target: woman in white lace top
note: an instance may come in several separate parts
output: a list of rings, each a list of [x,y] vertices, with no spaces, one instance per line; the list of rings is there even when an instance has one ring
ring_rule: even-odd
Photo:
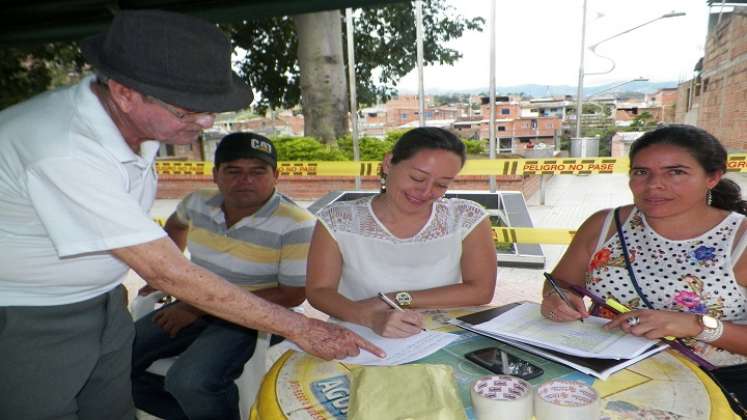
[[[742,377],[732,391],[747,398],[747,372],[735,374],[737,366],[747,362],[747,278],[747,257],[743,251],[747,245],[747,203],[742,200],[739,185],[722,177],[726,171],[726,151],[716,138],[700,128],[682,125],[670,125],[648,132],[633,143],[630,150],[630,186],[635,204],[619,209],[620,228],[630,264],[625,263],[623,248],[611,210],[597,212],[584,222],[553,273],[561,282],[583,286],[602,298],[613,298],[635,310],[614,317],[606,328],[620,328],[631,334],[656,339],[669,336],[683,338],[685,344],[699,356],[715,366],[729,366],[729,378]],[[568,292],[573,308],[566,305],[546,286],[542,307],[543,316],[558,321],[571,321],[589,315],[581,299]],[[731,388],[730,379],[721,384]]]
[[[312,305],[336,318],[370,327],[381,336],[404,337],[418,333],[422,327],[422,316],[413,308],[438,308],[481,305],[490,302],[493,296],[496,276],[496,255],[489,219],[484,208],[469,200],[442,198],[463,165],[466,157],[464,143],[446,130],[430,127],[413,129],[403,135],[383,161],[382,192],[374,196],[346,202],[337,202],[322,210],[312,238],[307,268],[307,297]],[[394,310],[376,296],[381,291],[407,310]]]

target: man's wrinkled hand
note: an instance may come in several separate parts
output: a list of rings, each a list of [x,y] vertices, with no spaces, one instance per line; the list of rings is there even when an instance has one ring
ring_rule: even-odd
[[[355,356],[359,354],[361,349],[369,352],[379,357],[385,357],[386,355],[383,350],[344,327],[310,318],[306,318],[304,322],[304,327],[298,337],[288,337],[306,352],[326,360],[341,359],[351,356]]]
[[[202,312],[196,308],[181,302],[178,302],[157,312],[153,319],[154,322],[158,325],[172,337],[174,337],[181,329],[190,325],[202,316]]]
[[[141,287],[138,291],[138,295],[141,296],[146,296],[154,292],[158,291],[158,289],[146,284],[145,286]]]

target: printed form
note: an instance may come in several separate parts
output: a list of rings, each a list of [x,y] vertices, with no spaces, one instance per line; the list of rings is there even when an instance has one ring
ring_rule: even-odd
[[[540,304],[526,302],[486,322],[474,326],[474,328],[490,335],[495,335],[562,352],[568,354],[583,357],[621,359],[633,358],[648,350],[656,341],[627,334],[621,330],[606,331],[601,327],[610,321],[596,316],[585,318],[583,323],[578,321],[568,322],[556,322],[546,319],[540,314]]]
[[[434,331],[424,331],[412,336],[404,338],[386,338],[380,336],[367,327],[346,322],[338,323],[383,349],[388,357],[380,358],[366,351],[362,351],[358,356],[348,357],[339,361],[343,363],[378,366],[390,366],[403,364],[415,361],[431,354],[448,345],[459,338],[459,335]]]

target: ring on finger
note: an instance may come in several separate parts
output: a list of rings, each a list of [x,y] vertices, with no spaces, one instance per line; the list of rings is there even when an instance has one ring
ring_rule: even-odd
[[[633,327],[639,324],[640,324],[640,318],[637,316],[633,316],[629,318],[626,321],[629,326]]]

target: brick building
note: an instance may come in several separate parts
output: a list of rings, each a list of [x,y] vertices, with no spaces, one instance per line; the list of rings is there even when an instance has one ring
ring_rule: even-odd
[[[628,125],[620,123],[627,123],[633,121],[638,116],[644,113],[649,113],[654,121],[664,121],[663,116],[663,109],[657,106],[653,106],[644,102],[642,103],[622,103],[616,104],[614,115],[614,118],[617,125]],[[668,122],[674,122],[673,114],[672,119]]]
[[[658,116],[657,121],[667,123],[671,123],[675,122],[675,117],[676,105],[678,97],[678,88],[663,88],[652,94],[646,94],[645,101],[650,108],[658,108],[657,113]]]
[[[719,14],[711,14],[710,18],[704,58],[695,67],[693,79],[678,85],[678,96],[674,119],[678,122],[696,125],[705,129],[717,137],[729,151],[747,152],[747,86],[747,7],[735,7],[733,12],[723,14],[719,23]]]
[[[526,106],[514,98],[499,95],[496,99],[495,108],[495,128],[498,141],[498,153],[524,153],[526,146],[542,143],[548,146],[554,146],[561,129],[561,116],[563,111],[540,113],[535,106],[527,103]],[[483,97],[479,117],[463,118],[453,123],[453,131],[463,138],[489,139],[490,106],[488,97]]]

